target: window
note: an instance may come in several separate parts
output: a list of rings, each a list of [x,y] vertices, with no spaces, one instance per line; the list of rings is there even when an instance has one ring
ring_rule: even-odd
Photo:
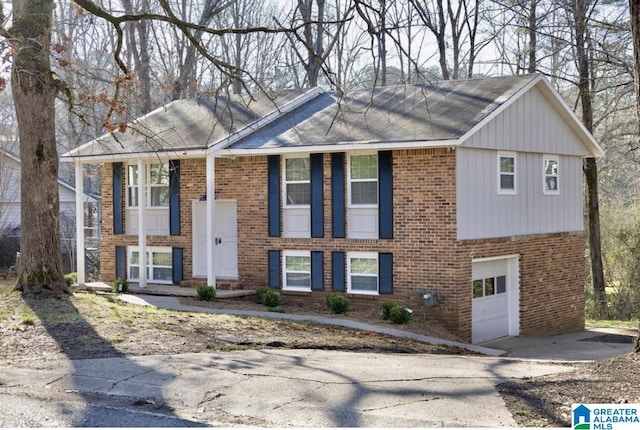
[[[347,266],[348,280],[348,292],[352,293],[367,294],[378,294],[378,255],[375,253],[349,253]]]
[[[149,247],[147,250],[147,282],[172,283],[173,279],[172,258],[171,248],[167,247]],[[139,280],[140,260],[139,251],[137,247],[128,247],[129,256],[128,260],[129,262],[129,280],[134,281]]]
[[[378,205],[378,158],[377,154],[367,154],[365,155],[351,155],[349,160],[349,166],[350,204],[354,206],[367,205]]]
[[[284,188],[285,196],[285,206],[309,206],[311,201],[310,178],[310,157],[303,158],[285,158],[285,173],[284,178],[285,184]]]
[[[146,186],[145,199],[146,207],[169,207],[169,167],[168,163],[145,164],[145,182]],[[127,188],[128,194],[127,201],[128,207],[138,207],[139,202],[138,189],[138,165],[129,165],[127,176]]]
[[[543,177],[544,181],[543,186],[544,194],[555,195],[559,194],[558,170],[559,162],[558,157],[548,156],[543,157]]]
[[[472,296],[474,299],[506,293],[506,276],[498,276],[490,278],[480,279],[472,281]]]
[[[516,194],[516,158],[515,154],[498,153],[498,194]]]
[[[309,252],[301,251],[283,251],[283,276],[284,284],[283,289],[287,290],[302,291],[311,291],[311,258]]]

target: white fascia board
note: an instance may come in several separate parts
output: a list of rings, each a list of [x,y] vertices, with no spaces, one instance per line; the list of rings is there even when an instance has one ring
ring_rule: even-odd
[[[208,150],[204,149],[198,149],[171,151],[136,153],[125,153],[109,154],[93,156],[79,156],[65,155],[59,158],[61,162],[78,162],[85,164],[113,162],[127,162],[140,159],[145,160],[162,160],[177,159],[204,158]]]
[[[221,140],[214,142],[209,145],[209,149],[215,152],[228,146],[249,135],[279,118],[301,106],[319,95],[324,94],[324,90],[318,86],[297,97],[291,101],[249,124],[225,138]]]
[[[401,150],[431,148],[439,148],[456,147],[460,145],[460,140],[454,140],[428,141],[384,142],[359,142],[343,143],[328,145],[317,145],[286,147],[274,147],[255,149],[239,149],[229,148],[216,151],[217,155],[223,157],[265,155],[274,155],[281,154],[321,152],[323,153],[340,152],[382,150]]]

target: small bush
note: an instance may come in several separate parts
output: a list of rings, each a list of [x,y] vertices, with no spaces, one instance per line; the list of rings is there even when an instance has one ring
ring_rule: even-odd
[[[407,323],[411,319],[412,315],[412,311],[404,307],[399,305],[394,305],[391,309],[389,313],[389,319],[395,324],[402,324]]]
[[[265,287],[258,290],[258,302],[263,305],[269,308],[274,308],[280,305],[280,297],[278,293],[269,287]]]
[[[383,319],[386,320],[390,319],[390,314],[391,310],[396,304],[392,302],[388,301],[386,301],[381,304],[380,309],[380,314]]]
[[[77,274],[76,272],[72,272],[64,275],[64,280],[68,287],[70,287],[74,284],[77,283]]]
[[[277,306],[273,307],[269,307],[268,310],[269,312],[280,313],[285,313],[285,310],[280,306]]]
[[[204,301],[210,301],[216,298],[216,290],[213,286],[207,285],[202,285],[197,287],[197,293],[199,300]]]
[[[339,294],[331,293],[326,296],[326,304],[328,308],[331,312],[335,314],[339,314],[346,313],[349,307],[349,300],[345,297]]]
[[[256,299],[257,303],[262,304],[263,302],[263,296],[273,289],[269,288],[271,287],[262,287],[256,290]]]
[[[128,283],[124,280],[120,278],[119,278],[112,282],[112,292],[117,294],[120,293],[126,293],[128,290]]]

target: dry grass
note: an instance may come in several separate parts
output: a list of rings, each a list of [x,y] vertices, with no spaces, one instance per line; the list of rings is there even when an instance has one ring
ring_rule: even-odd
[[[109,294],[78,293],[68,298],[43,297],[36,299],[23,298],[19,293],[11,292],[11,282],[1,281],[0,286],[0,361],[23,361],[67,357],[74,359],[129,355],[166,354],[209,351],[221,351],[243,348],[261,349],[273,347],[416,353],[464,353],[464,351],[362,331],[312,324],[191,312],[178,312],[128,304]]]

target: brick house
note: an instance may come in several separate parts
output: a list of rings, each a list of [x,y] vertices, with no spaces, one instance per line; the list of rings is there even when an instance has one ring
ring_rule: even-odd
[[[119,277],[144,284],[207,284],[225,288],[253,288],[268,286],[315,300],[334,290],[355,300],[394,301],[419,309],[427,291],[439,300],[427,313],[463,338],[477,343],[507,335],[547,335],[584,328],[584,256],[582,158],[601,156],[604,152],[542,75],[526,75],[352,91],[344,98],[318,89],[286,92],[280,97],[198,99],[175,101],[137,120],[127,132],[105,135],[66,154],[65,159],[77,163],[102,163],[103,229],[101,275],[106,282]]]

